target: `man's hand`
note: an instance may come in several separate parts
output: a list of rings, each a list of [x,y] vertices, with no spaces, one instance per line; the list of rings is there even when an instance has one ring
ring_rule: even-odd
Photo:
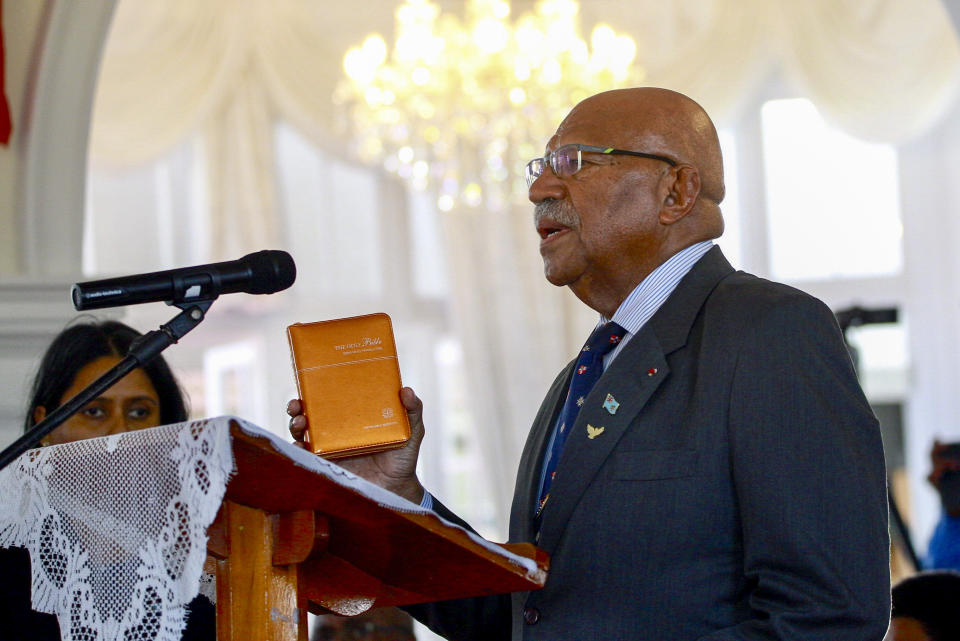
[[[411,388],[405,387],[400,390],[400,399],[406,410],[411,427],[411,437],[404,447],[372,454],[336,459],[336,464],[412,502],[419,504],[423,497],[424,489],[416,475],[416,466],[419,450],[425,432],[422,417],[422,403]],[[290,416],[289,429],[296,445],[305,449],[310,449],[304,441],[307,428],[307,419],[302,413],[302,405],[299,399],[292,399],[287,406],[287,412]]]

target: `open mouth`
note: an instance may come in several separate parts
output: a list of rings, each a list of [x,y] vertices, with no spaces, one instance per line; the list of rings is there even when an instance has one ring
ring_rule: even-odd
[[[537,231],[543,241],[552,237],[569,230],[569,227],[564,226],[549,220],[544,219],[537,226]]]

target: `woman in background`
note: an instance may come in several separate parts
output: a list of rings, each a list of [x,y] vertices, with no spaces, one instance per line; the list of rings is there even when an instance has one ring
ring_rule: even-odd
[[[165,360],[158,355],[147,365],[132,371],[56,428],[41,441],[43,445],[59,444],[185,421],[187,413],[181,390]],[[89,320],[67,327],[57,336],[47,350],[34,380],[25,420],[25,431],[29,431],[49,414],[121,361],[134,341],[142,336],[139,332],[119,322]],[[4,578],[0,583],[0,640],[60,640],[59,625],[54,615],[31,610],[31,575],[29,553],[23,548],[0,549],[0,573]],[[215,608],[206,598],[199,596],[188,605],[188,618],[183,640],[215,639]]]
[[[187,413],[181,390],[165,360],[159,355],[144,367],[133,371],[50,433],[42,443],[56,444],[185,421]],[[91,322],[69,326],[57,336],[47,350],[34,380],[24,427],[27,432],[48,414],[71,398],[122,360],[132,343],[142,335],[128,326],[116,321]]]

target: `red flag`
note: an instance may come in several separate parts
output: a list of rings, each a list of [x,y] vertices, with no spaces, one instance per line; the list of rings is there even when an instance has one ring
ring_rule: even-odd
[[[5,57],[3,37],[2,14],[2,0],[0,0],[0,144],[8,145],[12,129],[12,124],[9,106],[5,91]]]

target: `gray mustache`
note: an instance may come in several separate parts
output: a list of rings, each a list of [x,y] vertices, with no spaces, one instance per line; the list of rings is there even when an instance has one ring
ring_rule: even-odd
[[[534,222],[536,227],[543,218],[547,218],[561,225],[572,228],[579,227],[579,217],[574,208],[565,201],[555,200],[550,201],[546,201],[536,204],[534,214]]]

